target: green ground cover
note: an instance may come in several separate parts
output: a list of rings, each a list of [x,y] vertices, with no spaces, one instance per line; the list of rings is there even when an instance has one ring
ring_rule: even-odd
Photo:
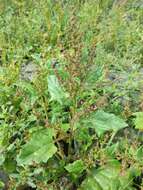
[[[143,2],[138,0],[69,0],[0,0],[0,189],[14,190],[18,189],[57,190],[143,190],[143,185],[143,64]]]

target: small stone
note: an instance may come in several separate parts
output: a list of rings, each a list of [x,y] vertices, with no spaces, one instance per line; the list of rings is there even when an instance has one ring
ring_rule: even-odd
[[[32,80],[36,77],[38,70],[38,66],[35,64],[31,62],[26,63],[22,64],[21,68],[20,77],[21,80],[34,81]]]
[[[8,186],[9,180],[8,175],[2,170],[0,170],[0,182],[1,180],[4,184],[5,185],[3,189],[0,190],[8,190]]]

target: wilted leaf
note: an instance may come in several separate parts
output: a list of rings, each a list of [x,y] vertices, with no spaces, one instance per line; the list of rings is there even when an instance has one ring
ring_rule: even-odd
[[[65,168],[69,173],[78,174],[82,172],[84,169],[85,171],[85,166],[82,160],[76,160],[75,162],[71,163],[66,166],[65,167]]]
[[[57,101],[61,104],[63,104],[63,101],[66,100],[64,99],[68,97],[68,94],[64,92],[64,91],[60,85],[60,84],[56,76],[54,75],[49,75],[48,78],[48,90],[50,94],[51,98],[51,100],[53,100]]]
[[[100,110],[94,113],[91,113],[86,119],[82,119],[81,122],[82,125],[86,127],[92,128],[96,129],[95,130],[99,137],[100,136],[106,132],[107,131],[112,131],[116,132],[121,129],[126,127],[127,125],[127,123],[125,122],[120,118],[113,114],[109,113],[107,113],[101,110],[100,112]]]
[[[136,115],[135,124],[135,128],[141,130],[143,130],[143,112],[138,112],[133,115]]]
[[[54,135],[54,131],[51,129],[46,129],[39,131],[33,134],[30,141],[22,147],[22,148],[19,155],[18,156],[17,161],[19,165],[29,165],[33,163],[33,162],[38,163],[43,162],[47,162],[47,160],[55,154],[57,149],[55,145],[54,144],[53,139],[52,139]]]

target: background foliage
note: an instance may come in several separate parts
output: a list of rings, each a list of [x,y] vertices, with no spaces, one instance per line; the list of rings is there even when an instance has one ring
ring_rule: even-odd
[[[57,190],[130,190],[143,189],[143,133],[143,50],[143,3],[138,0],[119,1],[107,0],[59,0],[41,0],[37,1],[27,0],[0,0],[0,7],[0,167],[8,176],[6,184],[10,190],[20,189]],[[1,177],[0,186],[5,186],[5,180]]]

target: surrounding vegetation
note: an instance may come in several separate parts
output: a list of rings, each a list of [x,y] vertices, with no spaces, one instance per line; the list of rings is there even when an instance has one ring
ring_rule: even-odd
[[[143,2],[136,0],[119,1],[107,0],[13,0],[0,0],[0,7],[0,175],[0,189],[4,188],[11,190],[22,189],[53,190],[143,190],[143,185],[143,72]]]

